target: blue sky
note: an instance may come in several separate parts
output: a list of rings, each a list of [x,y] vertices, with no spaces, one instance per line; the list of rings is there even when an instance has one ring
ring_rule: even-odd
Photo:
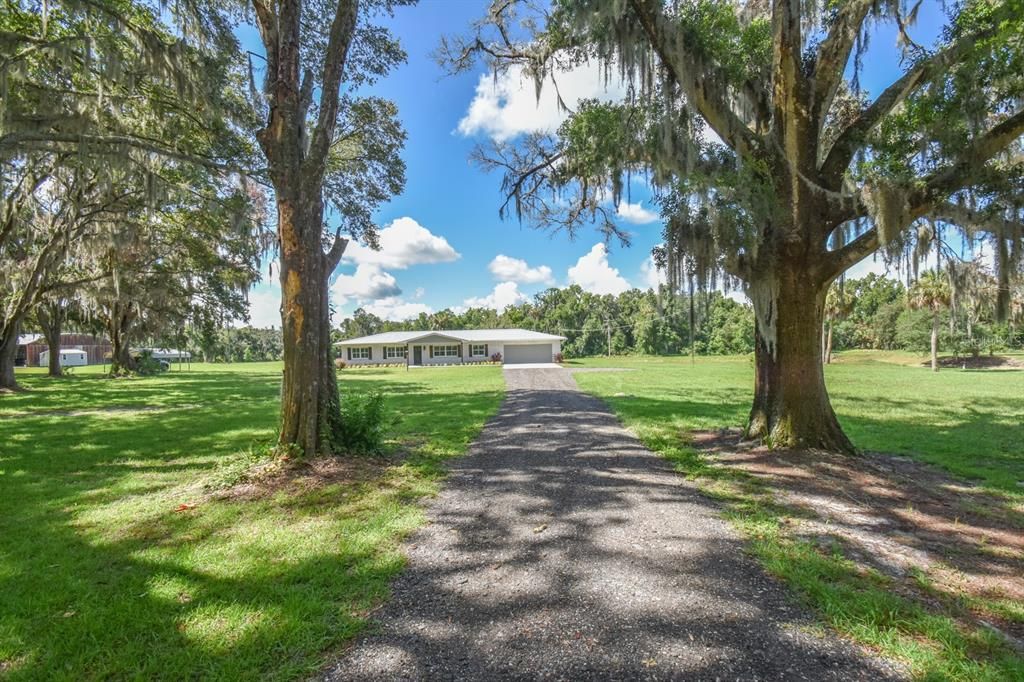
[[[425,0],[417,6],[398,9],[390,27],[408,53],[408,61],[375,87],[374,93],[394,100],[409,137],[403,156],[407,164],[406,190],[377,212],[384,247],[378,253],[352,243],[332,280],[332,299],[341,318],[360,306],[389,319],[402,319],[426,311],[481,305],[501,308],[549,287],[576,283],[596,293],[616,293],[632,286],[646,288],[654,282],[649,250],[660,242],[662,224],[644,186],[634,185],[627,204],[620,208],[620,224],[632,234],[631,247],[605,242],[595,229],[584,229],[571,241],[566,234],[542,232],[498,216],[501,175],[485,173],[468,161],[474,145],[492,138],[510,139],[527,130],[554,128],[561,120],[551,88],[546,89],[538,106],[531,82],[511,74],[495,80],[482,66],[475,72],[448,77],[430,56],[442,35],[462,32],[485,11],[486,3],[467,0]],[[875,93],[899,75],[895,30],[885,25],[873,37],[862,77],[862,87]],[[563,99],[616,96],[616,87],[603,85],[596,65],[558,77]],[[253,326],[280,326],[278,282],[264,271],[264,280],[249,293]],[[933,43],[940,25],[936,11],[926,6],[912,35],[926,46]],[[250,49],[258,49],[254,34],[245,30],[239,32]],[[869,261],[858,268],[863,271],[885,269]]]

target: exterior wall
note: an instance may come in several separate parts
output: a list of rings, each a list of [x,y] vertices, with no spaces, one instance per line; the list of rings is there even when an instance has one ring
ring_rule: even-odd
[[[65,333],[61,335],[61,348],[77,348],[87,352],[87,364],[104,364],[112,350],[111,345],[103,338],[88,334]],[[46,362],[40,362],[40,354],[49,348],[44,338],[40,338],[32,343],[24,346],[24,362],[26,366],[46,366]]]
[[[60,367],[77,366],[84,366],[88,364],[88,357],[86,353],[80,349],[76,349],[62,348],[60,354],[61,358],[60,363]],[[49,350],[44,350],[39,355],[38,364],[41,368],[48,366],[49,360]]]
[[[409,364],[413,364],[414,352],[413,348],[419,345],[422,349],[422,366],[430,366],[488,362],[493,354],[500,353],[504,357],[504,342],[486,341],[487,353],[484,357],[470,357],[470,342],[462,342],[439,336],[429,336],[410,344],[385,344],[398,346],[407,345]],[[384,344],[371,344],[371,359],[348,359],[348,346],[342,346],[340,357],[351,365],[404,364],[405,358],[384,359]],[[460,345],[461,349],[460,355],[456,357],[430,357],[429,349],[430,345]],[[561,348],[560,341],[546,341],[534,343],[526,342],[511,345],[550,345],[552,349],[552,361]]]
[[[422,365],[427,366],[462,364],[465,362],[466,349],[464,342],[447,339],[435,339],[433,343],[419,341],[414,345],[418,345],[422,346]],[[448,356],[440,357],[430,357],[430,345],[456,345],[460,346],[460,354],[455,357]],[[413,357],[411,349],[409,358]]]
[[[371,359],[349,359],[348,354],[348,347],[341,347],[341,358],[347,363],[354,366],[359,365],[398,364],[405,364],[405,358],[384,358],[384,350],[385,344],[371,344]],[[388,346],[403,346],[406,344],[386,344]]]

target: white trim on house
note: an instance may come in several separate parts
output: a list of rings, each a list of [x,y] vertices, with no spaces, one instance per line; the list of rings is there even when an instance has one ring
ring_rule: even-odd
[[[486,329],[482,330],[461,330],[390,332],[344,340],[334,344],[344,350],[341,357],[351,364],[390,364],[403,362],[409,365],[437,365],[487,362],[498,353],[504,358],[504,346],[547,346],[551,362],[560,352],[563,336],[520,329]],[[534,354],[544,355],[541,350]]]

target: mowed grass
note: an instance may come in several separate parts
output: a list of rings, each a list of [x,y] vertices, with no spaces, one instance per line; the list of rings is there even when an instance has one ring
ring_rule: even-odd
[[[32,369],[18,375],[30,392],[0,396],[0,677],[12,679],[290,679],[312,673],[365,625],[367,612],[386,596],[389,581],[404,564],[398,541],[424,520],[417,500],[436,491],[445,458],[461,454],[499,404],[505,387],[498,368],[482,367],[422,370],[362,369],[341,374],[342,391],[382,390],[399,420],[390,442],[392,455],[352,481],[283,488],[265,495],[212,498],[207,486],[230,464],[272,441],[277,419],[280,363],[203,366],[144,379],[108,380],[95,368],[78,368],[72,378],[53,380]]]
[[[753,369],[749,358],[698,358],[692,366],[688,358],[613,358],[578,361],[577,366],[628,368],[630,372],[576,374],[580,387],[606,400],[623,420],[649,447],[671,460],[679,472],[697,481],[703,491],[721,502],[726,516],[747,537],[751,551],[769,571],[784,580],[836,630],[906,664],[917,679],[1024,680],[1024,657],[996,633],[957,619],[958,606],[949,609],[902,587],[897,580],[847,559],[838,544],[830,551],[789,533],[798,512],[781,505],[761,482],[709,459],[688,444],[690,431],[743,425],[752,395]],[[906,456],[936,465],[1001,497],[1019,515],[1024,498],[1024,371],[943,371],[936,373],[914,366],[914,358],[853,353],[826,369],[827,383],[838,417],[857,447]]]
[[[826,368],[827,388],[841,424],[858,448],[907,456],[936,465],[956,475],[1011,496],[1024,496],[1024,370],[943,370],[937,373],[904,364],[915,360],[908,354],[885,354],[883,362],[870,352],[848,353]],[[633,429],[663,431],[668,427],[680,431],[742,426],[749,412],[753,385],[753,359],[746,357],[699,357],[693,365],[689,358],[624,357],[577,360],[569,366],[620,367],[634,370],[629,372],[576,374],[579,386],[606,399]]]

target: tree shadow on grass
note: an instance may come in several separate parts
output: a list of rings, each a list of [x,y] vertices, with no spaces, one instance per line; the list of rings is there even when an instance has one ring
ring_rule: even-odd
[[[153,385],[128,383],[111,387],[106,398],[145,403],[177,390],[188,402],[202,402],[202,407],[165,412],[83,416],[79,418],[25,417],[4,421],[0,456],[0,592],[9,597],[0,603],[0,650],[4,674],[12,679],[213,678],[297,677],[319,667],[322,655],[361,629],[367,613],[386,595],[388,582],[404,563],[395,542],[419,522],[420,512],[410,503],[426,491],[422,476],[408,473],[409,465],[381,468],[379,478],[348,486],[344,481],[306,489],[285,489],[253,499],[210,499],[201,484],[226,457],[271,438],[277,418],[277,376],[191,376]],[[418,395],[416,385],[387,380],[389,398],[422,423],[432,411],[451,409],[467,414],[494,410],[494,391]],[[73,402],[73,396],[37,392],[37,409]],[[473,437],[471,425],[447,433],[453,443]],[[196,505],[177,512],[180,503]]]
[[[796,676],[886,679],[899,673],[845,644],[807,633],[808,615],[743,554],[740,542],[717,516],[715,506],[672,472],[671,467],[627,434],[599,400],[570,390],[510,391],[501,412],[486,426],[468,456],[452,461],[450,480],[428,511],[432,522],[409,539],[410,567],[395,581],[393,598],[377,613],[378,631],[361,641],[327,673],[330,679],[525,679],[546,675],[563,679],[787,678]]]

